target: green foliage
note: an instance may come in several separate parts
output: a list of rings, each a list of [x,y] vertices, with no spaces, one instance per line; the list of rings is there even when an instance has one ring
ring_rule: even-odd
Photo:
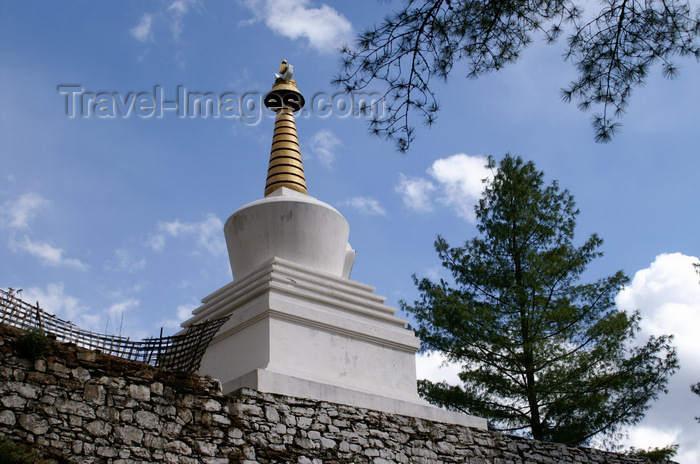
[[[0,437],[0,464],[74,464],[64,457],[55,449],[39,447],[35,445],[28,445],[14,441],[7,437]]]
[[[48,349],[49,347],[49,340],[41,329],[35,328],[30,328],[22,338],[18,341],[18,349],[20,354],[31,360],[35,360],[41,358]]]
[[[28,447],[15,442],[6,437],[2,437],[0,440],[0,464],[32,464],[37,463],[38,456]]]
[[[630,450],[630,454],[636,456],[643,457],[656,462],[669,460],[676,455],[679,445],[677,444],[672,444],[665,447],[659,448],[660,447],[651,448],[644,450],[638,450],[633,448]]]
[[[666,77],[675,77],[677,69],[671,60],[674,56],[693,56],[700,60],[700,46],[696,40],[700,30],[700,12],[693,16],[688,0],[602,0],[598,10],[593,2],[578,0],[538,0],[526,2],[513,0],[405,0],[403,7],[380,24],[358,35],[355,46],[342,49],[343,68],[334,83],[350,91],[364,89],[376,80],[385,85],[387,117],[370,121],[371,133],[393,139],[401,151],[408,149],[414,136],[409,117],[414,111],[429,125],[434,122],[439,106],[433,90],[433,79],[446,80],[458,62],[464,61],[468,68],[468,76],[475,78],[516,61],[524,49],[538,36],[551,44],[566,35],[566,57],[578,70],[578,77],[561,92],[565,101],[578,100],[581,111],[597,105],[602,110],[592,118],[597,141],[609,141],[620,125],[616,121],[624,112],[633,88],[643,84],[651,66],[660,62]],[[584,13],[584,4],[592,10]]]
[[[653,400],[666,390],[667,379],[679,366],[670,336],[652,337],[640,345],[635,340],[641,316],[616,309],[614,299],[628,278],[621,272],[588,284],[579,282],[588,264],[600,255],[601,238],[594,234],[578,247],[573,242],[577,210],[572,196],[555,183],[544,187],[543,175],[532,163],[507,155],[498,165],[490,158],[489,167],[496,172],[475,210],[480,236],[467,241],[463,247],[453,248],[441,237],[434,243],[443,265],[452,276],[451,282],[413,278],[422,296],[411,306],[402,301],[402,308],[411,314],[424,351],[439,351],[462,366],[460,386],[422,380],[419,384],[420,394],[435,404],[487,418],[496,430],[529,433],[536,439],[560,442],[574,445],[585,444],[596,434],[613,432],[622,425],[638,423]]]

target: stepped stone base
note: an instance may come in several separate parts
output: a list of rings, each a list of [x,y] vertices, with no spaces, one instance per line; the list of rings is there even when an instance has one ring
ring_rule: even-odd
[[[416,388],[415,354],[420,343],[411,330],[405,329],[406,321],[395,316],[397,310],[384,304],[385,298],[374,294],[374,287],[310,268],[279,258],[272,258],[242,279],[231,283],[203,299],[202,304],[184,326],[220,316],[232,315],[211,342],[202,360],[200,372],[221,380],[224,394],[244,387],[266,392],[333,402],[444,422],[486,428],[486,420],[440,409],[430,405],[418,396]]]

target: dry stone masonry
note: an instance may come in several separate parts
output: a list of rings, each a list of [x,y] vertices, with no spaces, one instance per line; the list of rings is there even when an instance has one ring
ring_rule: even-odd
[[[121,360],[71,346],[53,344],[43,359],[31,361],[19,356],[14,349],[23,332],[0,325],[0,435],[57,451],[70,462],[123,464],[160,462],[189,464],[270,463],[318,464],[323,463],[427,463],[514,464],[528,463],[569,464],[598,463],[617,464],[648,463],[645,459],[512,437],[498,433],[379,412],[350,406],[270,394],[244,389],[229,395],[222,395],[219,383],[211,378],[174,374],[136,362]]]

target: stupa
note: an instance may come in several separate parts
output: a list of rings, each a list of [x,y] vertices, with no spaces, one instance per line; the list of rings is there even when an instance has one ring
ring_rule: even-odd
[[[308,195],[294,116],[304,105],[304,99],[292,77],[292,67],[284,60],[271,90],[265,98],[265,105],[276,113],[269,165],[263,198],[240,207],[228,219],[223,227],[234,281],[204,298],[184,327],[216,317],[231,315],[210,343],[201,362],[200,372],[220,380],[225,394],[245,387],[266,392],[338,403],[443,422],[486,428],[486,420],[431,406],[417,395],[415,356],[420,341],[406,326],[407,321],[396,316],[397,309],[384,304],[385,298],[374,294],[375,288],[349,279],[355,253],[348,243],[349,226],[345,218],[333,207]]]

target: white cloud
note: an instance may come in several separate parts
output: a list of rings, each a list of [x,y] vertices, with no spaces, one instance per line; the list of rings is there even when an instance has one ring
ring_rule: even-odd
[[[153,34],[152,30],[153,22],[154,15],[150,13],[143,13],[140,19],[138,24],[129,31],[132,36],[139,41],[145,43],[150,42],[153,38]]]
[[[688,358],[682,365],[692,368],[698,372],[698,381],[700,381],[700,338],[697,334],[700,329],[700,277],[695,271],[693,264],[700,261],[697,257],[689,256],[678,253],[658,255],[649,267],[636,272],[632,281],[617,297],[619,307],[629,311],[638,309],[642,315],[641,327],[644,332],[657,335],[667,333],[674,334],[674,344],[678,347],[679,355]]]
[[[452,385],[461,385],[462,383],[458,376],[461,369],[459,364],[455,363],[449,362],[444,355],[438,352],[433,352],[429,353],[423,353],[416,356],[416,373],[417,379],[427,379],[436,382],[445,381]]]
[[[330,130],[322,130],[313,136],[310,141],[312,156],[320,161],[326,168],[331,168],[336,157],[337,150],[342,144],[341,140]]]
[[[352,25],[347,19],[330,6],[323,4],[319,7],[313,7],[310,0],[246,0],[245,4],[253,13],[256,20],[263,20],[270,29],[283,36],[293,39],[306,38],[311,46],[322,53],[330,53],[352,39]]]
[[[107,325],[105,328],[105,332],[111,332],[122,337],[123,329],[124,315],[128,309],[138,307],[140,303],[139,300],[129,298],[113,304],[105,310],[107,317]]]
[[[129,30],[130,34],[137,40],[143,43],[152,42],[155,38],[155,31],[157,24],[168,23],[173,40],[178,41],[181,37],[184,27],[184,18],[192,9],[198,5],[199,0],[174,0],[163,5],[163,9],[156,12],[143,12],[137,25]]]
[[[661,448],[677,442],[681,431],[678,427],[668,430],[664,430],[645,426],[641,426],[634,429],[629,432],[628,445],[638,449]]]
[[[631,282],[617,297],[617,304],[622,309],[630,311],[638,309],[642,315],[640,340],[644,340],[650,335],[673,334],[681,368],[669,381],[669,395],[663,395],[652,406],[644,420],[630,431],[629,445],[641,448],[670,444],[669,439],[680,444],[678,455],[673,459],[682,464],[696,463],[700,457],[700,443],[697,439],[699,426],[693,417],[700,415],[700,398],[689,390],[690,385],[700,381],[700,331],[700,278],[691,265],[699,261],[697,257],[684,255],[680,253],[659,254],[648,267],[636,272]]]
[[[162,251],[165,246],[166,240],[165,236],[162,234],[151,234],[146,240],[146,245],[153,249],[154,251],[158,252]]]
[[[63,283],[49,283],[45,289],[34,287],[24,290],[22,299],[31,304],[38,302],[41,308],[48,313],[75,324],[79,329],[98,333],[117,334],[124,336],[129,336],[133,339],[141,339],[148,335],[138,321],[138,317],[121,317],[130,310],[139,306],[139,300],[132,298],[124,298],[99,311],[94,311],[84,304],[77,298],[66,294]]]
[[[492,177],[491,171],[486,167],[487,159],[481,156],[472,156],[464,154],[456,154],[450,157],[436,160],[427,172],[439,183],[441,193],[440,201],[454,209],[459,216],[471,222],[475,222],[474,206],[480,198],[485,186],[483,180]]]
[[[434,282],[439,282],[441,278],[441,274],[443,270],[444,269],[440,266],[433,266],[435,267],[425,269],[424,272],[425,277]]]
[[[168,329],[177,330],[181,328],[181,323],[190,318],[193,310],[200,306],[195,302],[191,303],[178,305],[176,312],[176,317],[163,320],[161,323],[163,327]]]
[[[367,215],[377,215],[382,216],[386,215],[386,212],[381,206],[377,200],[369,197],[354,197],[343,202],[342,204],[349,206],[355,209],[361,213]]]
[[[226,248],[223,236],[223,224],[221,220],[213,214],[209,213],[202,222],[182,222],[178,220],[170,222],[162,222],[158,224],[158,233],[151,235],[147,240],[147,245],[151,247],[154,251],[160,251],[165,247],[167,237],[194,237],[198,248],[202,249],[214,255],[226,254]]]
[[[65,320],[72,322],[82,329],[95,331],[99,331],[101,327],[102,316],[91,311],[76,298],[72,296],[65,294],[63,284],[51,283],[44,289],[34,287],[24,290],[22,299],[32,304],[38,301],[41,308],[47,312]]]
[[[401,195],[405,206],[412,210],[422,212],[429,212],[433,210],[431,197],[436,188],[434,184],[428,180],[423,178],[410,178],[400,173],[399,184],[395,187],[395,191]]]
[[[146,264],[145,258],[137,259],[133,257],[132,253],[125,249],[116,249],[115,252],[116,260],[117,258],[116,270],[121,271],[134,272],[145,269]],[[164,246],[164,238],[163,240],[162,246]]]
[[[80,270],[84,270],[89,267],[77,259],[64,257],[64,250],[60,248],[56,248],[45,242],[37,242],[30,240],[26,235],[23,241],[11,241],[10,246],[14,251],[21,250],[27,252],[32,255],[39,258],[43,264],[56,267],[64,266]]]
[[[454,210],[458,216],[471,222],[475,222],[474,207],[481,196],[486,184],[482,180],[492,178],[492,172],[486,167],[487,159],[482,156],[472,156],[465,154],[456,154],[449,157],[436,160],[426,172],[432,177],[433,181],[427,179],[423,177],[410,177],[400,174],[399,183],[394,190],[401,195],[404,203],[410,210],[428,212],[432,211],[434,198]]]
[[[170,17],[170,26],[173,39],[178,40],[180,39],[184,26],[184,18],[191,8],[197,4],[197,0],[175,0],[168,6],[167,11]]]
[[[49,206],[50,202],[36,193],[30,192],[22,195],[15,200],[7,200],[0,208],[0,227],[8,227],[18,229],[22,229],[27,228],[31,219],[41,210]]]

